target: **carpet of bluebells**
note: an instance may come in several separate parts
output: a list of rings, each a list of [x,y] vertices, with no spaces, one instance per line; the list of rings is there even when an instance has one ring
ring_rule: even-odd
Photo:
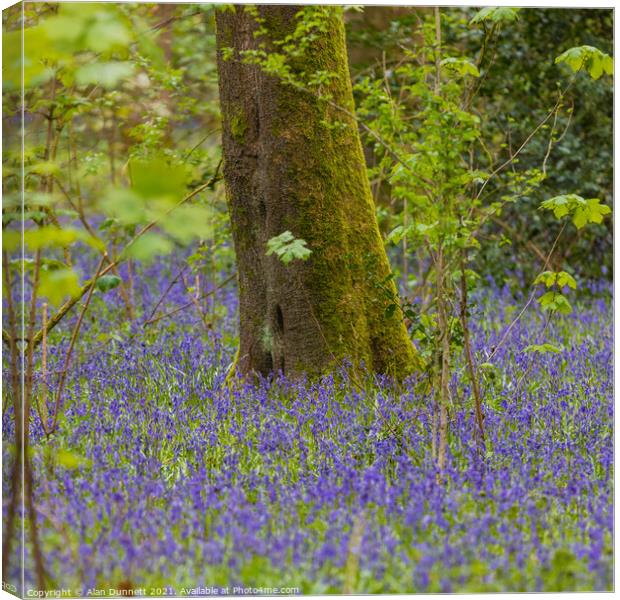
[[[206,328],[192,306],[145,328],[143,323],[176,273],[171,260],[146,266],[134,278],[139,317],[133,324],[124,323],[118,290],[95,294],[65,394],[59,432],[46,440],[35,415],[33,422],[33,454],[37,485],[35,499],[47,569],[60,586],[81,590],[130,585],[150,592],[163,587],[180,595],[197,586],[296,587],[302,593],[339,593],[346,589],[359,592],[611,590],[613,583],[613,346],[611,285],[594,283],[575,303],[573,315],[558,317],[547,330],[547,340],[562,345],[562,352],[539,355],[524,350],[540,337],[544,319],[535,306],[528,310],[489,364],[482,364],[487,447],[480,451],[465,369],[460,365],[453,377],[448,466],[443,486],[438,484],[431,456],[430,399],[415,391],[415,380],[397,389],[379,378],[351,381],[344,368],[317,381],[291,381],[278,377],[255,384],[224,381],[236,348],[237,300],[234,282],[203,301],[211,322]],[[477,296],[472,326],[473,343],[481,364],[524,302],[523,296],[489,282]],[[189,301],[182,283],[173,286],[159,310],[171,310]],[[70,321],[51,343],[50,365],[61,365]],[[12,427],[10,408],[4,416],[5,441]],[[30,558],[26,578],[34,585]]]

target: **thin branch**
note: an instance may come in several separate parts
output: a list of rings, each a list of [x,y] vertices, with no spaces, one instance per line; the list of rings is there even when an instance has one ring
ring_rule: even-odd
[[[507,339],[509,334],[531,304],[533,302],[536,292],[536,288],[534,288],[531,293],[525,305],[509,325],[502,336],[498,344],[493,349],[488,359],[489,363]],[[567,222],[565,221],[554,241],[551,250],[547,256],[541,272],[545,271],[550,261],[552,255],[562,234],[566,228]]]
[[[484,416],[482,406],[482,399],[478,380],[477,371],[471,346],[470,335],[467,310],[468,310],[468,296],[466,275],[465,252],[463,251],[461,255],[461,305],[460,316],[462,325],[465,355],[473,392],[476,420],[478,427],[482,449],[484,450],[485,439],[484,420]]]
[[[101,273],[106,256],[103,256],[99,263],[96,274],[91,283],[86,300],[73,331],[69,346],[65,358],[63,369],[61,373],[57,391],[53,417],[51,426],[47,434],[53,433],[56,429],[58,418],[61,397],[63,390],[72,354],[84,316],[88,308],[97,280]]]
[[[507,223],[492,213],[489,218],[495,223],[510,234],[510,235],[523,243],[529,249],[544,263],[546,257],[537,245],[532,242],[531,240],[523,238],[518,232]]]
[[[87,219],[83,209],[83,205],[80,198],[77,206],[72,200],[69,194],[57,177],[56,182],[69,204],[78,214],[79,219],[89,234],[102,245],[100,250],[108,264],[112,264],[113,260],[106,250],[104,242],[90,224]],[[134,317],[134,313],[132,304],[124,282],[121,277],[116,266],[112,268],[112,273],[121,279],[120,293],[126,307],[127,315],[131,321]]]
[[[213,186],[219,179],[219,164],[218,169],[212,178],[207,182],[196,188],[182,199],[178,204],[171,208],[162,216],[152,221],[141,229],[126,245],[118,257],[109,264],[93,279],[89,280],[83,285],[78,293],[63,304],[55,315],[51,317],[48,323],[48,332],[55,328],[64,317],[81,299],[89,290],[91,286],[97,278],[106,274],[126,259],[124,252],[144,234],[154,227],[163,218],[175,209],[188,201],[204,190]],[[41,342],[43,331],[39,330],[30,341],[35,348]]]
[[[524,150],[536,134],[556,112],[561,102],[563,97],[568,91],[573,84],[574,78],[573,78],[566,88],[561,92],[555,105],[549,112],[530,133],[512,156],[507,160],[495,169],[492,172],[482,185],[475,197],[474,200],[479,199],[482,193],[491,179],[514,161],[517,156]]]
[[[182,311],[191,306],[195,303],[196,299],[195,299],[185,304],[159,316],[154,318],[151,318],[144,323],[142,327],[146,327],[149,325],[157,322],[165,318],[169,317]],[[203,299],[212,295],[218,291],[228,283],[235,277],[236,277],[236,273],[233,273],[219,284],[216,288],[199,297],[198,300]]]
[[[163,293],[160,298],[151,312],[144,325],[151,321],[157,310],[170,291],[178,281],[183,274],[190,266],[186,264],[177,274],[170,283],[166,289]]]

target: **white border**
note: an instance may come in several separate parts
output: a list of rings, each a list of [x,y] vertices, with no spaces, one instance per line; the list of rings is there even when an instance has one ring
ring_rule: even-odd
[[[484,3],[478,4],[471,2],[437,0],[432,3],[415,1],[403,2],[374,0],[364,4],[368,6],[440,6],[444,7],[479,6],[500,6],[542,8],[616,8],[616,2],[596,0],[592,2],[571,0],[547,0],[543,3],[532,0],[521,0],[517,4],[504,0],[497,0],[490,4]],[[618,286],[617,275],[619,271],[620,259],[615,251],[616,227],[616,210],[613,214],[614,256],[614,366],[620,344],[617,334],[615,318],[618,300]],[[568,593],[572,598],[589,599],[600,597],[600,593],[565,592],[567,593],[528,593],[529,596],[542,596],[549,600],[563,600]],[[458,598],[471,599],[482,599],[489,596],[493,599],[504,599],[515,595],[511,593],[499,593],[495,594],[458,594]],[[406,599],[424,599],[440,595],[438,594],[400,594],[396,595],[386,594],[383,598]],[[339,2],[335,0],[326,0],[322,2],[315,2],[307,0],[297,0],[294,4],[334,4],[338,5],[357,4],[353,2]],[[618,99],[614,79],[614,166],[615,164],[615,144],[619,125],[615,118]],[[17,3],[9,0],[0,0],[0,6],[3,10]],[[618,520],[619,508],[615,501],[615,489],[614,492],[614,534],[615,524]],[[0,589],[0,600],[8,600],[16,598]],[[165,2],[151,2],[155,3],[175,3],[184,4],[197,3],[181,0],[165,0]],[[614,48],[617,48],[619,35],[614,21]],[[618,571],[618,552],[615,548],[614,559],[614,572]],[[614,434],[614,464],[618,465],[618,448],[615,444]],[[294,3],[281,0],[271,0],[269,4],[290,4]],[[614,367],[614,392],[617,388],[618,380],[617,372]],[[617,187],[616,169],[614,169],[614,200]],[[255,4],[248,0],[234,0],[239,4]],[[361,600],[367,596],[353,595],[348,597]],[[315,598],[328,599],[338,596],[311,596]],[[618,420],[614,410],[614,433]],[[117,2],[117,0],[95,0],[99,2]],[[0,46],[0,65],[2,58],[2,51]],[[0,120],[0,140],[2,128]],[[617,592],[611,592],[611,595],[616,596]],[[66,1],[81,1],[79,0],[62,0]]]

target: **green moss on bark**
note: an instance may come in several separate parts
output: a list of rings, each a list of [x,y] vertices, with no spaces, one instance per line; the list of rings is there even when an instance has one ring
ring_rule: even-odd
[[[231,133],[237,140],[242,141],[248,129],[248,125],[246,117],[241,107],[237,107],[231,111],[229,123]]]
[[[366,172],[362,148],[355,120],[312,95],[284,85],[279,98],[278,113],[282,118],[274,123],[274,133],[295,141],[289,145],[287,176],[295,182],[296,222],[290,222],[294,233],[306,240],[313,252],[303,278],[330,349],[336,359],[347,357],[372,369],[400,376],[410,373],[416,366],[415,353],[404,326],[396,317],[385,317],[386,297],[377,286],[390,272],[375,216],[375,209]],[[323,70],[338,73],[329,90],[336,103],[350,111],[353,107],[342,21],[336,8],[330,20],[329,32],[298,67],[308,72]],[[322,122],[336,120],[347,123],[347,129],[316,127]],[[388,287],[395,296],[396,290],[391,282]]]
[[[240,119],[234,101],[222,108],[232,139],[225,144],[225,153],[243,156],[265,151],[268,156],[258,156],[256,170],[247,180],[260,182],[256,192],[235,181],[228,196],[237,212],[248,203],[254,203],[254,221],[235,228],[235,243],[238,259],[244,261],[244,253],[254,252],[253,270],[259,263],[264,271],[266,297],[282,306],[285,316],[285,331],[280,333],[272,326],[269,330],[273,365],[285,364],[285,370],[319,372],[346,358],[373,371],[388,373],[400,378],[412,372],[418,365],[415,352],[402,321],[385,315],[386,298],[379,286],[391,272],[379,231],[356,122],[344,112],[322,101],[315,95],[284,84],[262,73],[250,80],[259,82],[256,94],[257,131],[249,131],[247,120]],[[342,14],[340,8],[328,8],[327,32],[321,34],[306,54],[296,57],[292,67],[297,72],[329,71],[338,75],[322,90],[331,95],[333,102],[351,112],[354,108],[348,68]],[[308,260],[285,267],[273,257],[263,258],[264,248],[251,248],[247,230],[255,227],[264,229],[262,236],[255,231],[252,238],[261,242],[288,229],[297,237],[305,239],[312,253]],[[297,22],[292,7],[260,6],[259,12],[271,41],[282,40],[293,31]],[[261,330],[273,318],[268,312],[258,328],[258,343],[264,347]],[[302,328],[307,332],[308,353],[304,354]],[[229,172],[229,178],[238,178],[239,168],[235,164]],[[324,126],[335,121],[347,123],[346,128]],[[266,206],[266,218],[261,217],[260,202]],[[396,295],[393,282],[386,285]],[[305,321],[289,323],[287,318]],[[293,343],[303,346],[291,349]]]

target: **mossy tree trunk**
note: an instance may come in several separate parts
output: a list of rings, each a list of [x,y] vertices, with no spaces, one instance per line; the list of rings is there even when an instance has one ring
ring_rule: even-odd
[[[332,105],[320,101],[317,95],[283,83],[280,78],[267,75],[261,67],[242,61],[242,52],[258,48],[259,41],[281,40],[294,31],[300,7],[281,5],[256,7],[264,33],[255,37],[256,18],[243,5],[218,12],[217,26],[219,83],[223,126],[224,171],[238,267],[240,303],[240,350],[238,367],[242,373],[256,372],[264,374],[281,369],[286,374],[303,372],[318,373],[346,359],[374,371],[401,377],[414,369],[417,358],[398,310],[389,318],[384,312],[389,301],[380,285],[391,271],[377,225],[357,124],[334,104],[352,113],[354,106],[347,60],[343,21],[340,8],[327,8],[327,31],[319,34],[308,53],[295,59],[296,72],[316,73],[319,69],[337,74],[323,90],[332,94]],[[306,241],[312,253],[306,261],[296,260],[285,266],[276,256],[266,256],[266,241],[288,230]],[[329,127],[335,121],[344,122],[345,128]],[[396,291],[391,282],[384,284],[394,295]]]

